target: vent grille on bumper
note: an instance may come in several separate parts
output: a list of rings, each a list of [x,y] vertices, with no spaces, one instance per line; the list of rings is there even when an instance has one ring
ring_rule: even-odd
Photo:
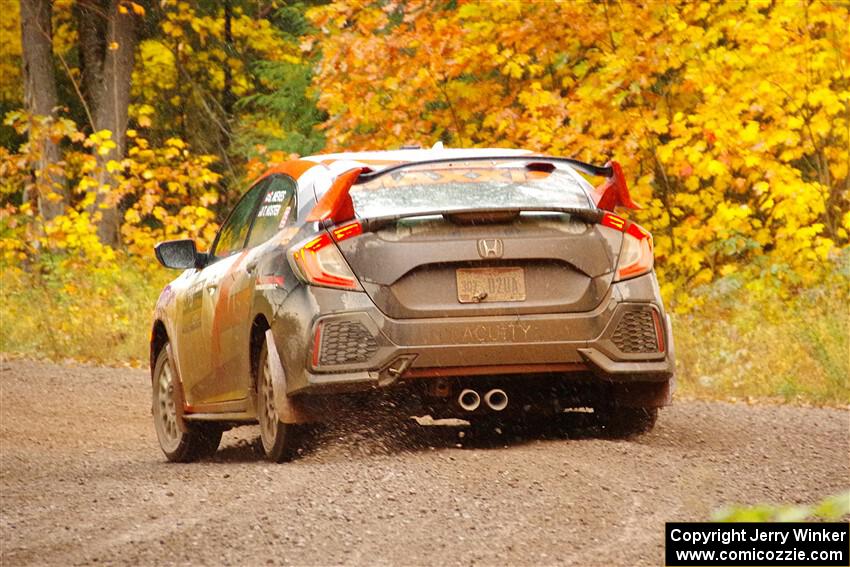
[[[658,352],[658,343],[655,325],[651,310],[642,310],[640,311],[629,311],[621,318],[613,335],[612,340],[619,350],[626,353],[643,353]]]
[[[378,346],[375,339],[362,323],[354,321],[333,321],[324,324],[322,330],[320,361],[321,365],[339,365],[359,363],[367,361],[376,353]]]

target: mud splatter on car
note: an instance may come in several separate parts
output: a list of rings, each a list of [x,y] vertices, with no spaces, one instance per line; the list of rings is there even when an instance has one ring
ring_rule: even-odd
[[[632,435],[651,429],[659,408],[669,403],[674,370],[672,335],[654,272],[652,237],[642,227],[614,213],[615,207],[634,208],[618,163],[600,166],[518,150],[460,150],[432,149],[318,155],[281,164],[264,174],[243,196],[221,228],[209,252],[198,252],[192,240],[158,243],[156,256],[164,265],[185,271],[165,289],[156,310],[151,345],[154,420],[162,449],[170,460],[187,461],[215,452],[224,428],[259,422],[265,455],[277,462],[293,456],[303,424],[330,420],[354,403],[351,395],[381,389],[397,392],[409,411],[476,422],[552,419],[573,408],[590,408],[611,435]],[[605,179],[594,188],[580,173]]]

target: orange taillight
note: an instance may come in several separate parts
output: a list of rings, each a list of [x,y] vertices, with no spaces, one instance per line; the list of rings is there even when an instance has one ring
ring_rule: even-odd
[[[626,220],[612,213],[605,213],[602,218],[601,223],[602,225],[623,232],[626,222]]]
[[[614,214],[606,212],[602,217],[601,225],[623,232],[623,240],[614,280],[619,281],[648,273],[653,267],[654,261],[652,237],[650,233],[638,225]]]
[[[293,259],[304,279],[309,283],[322,286],[349,289],[360,289],[359,283],[329,234],[323,233],[292,250]]]
[[[648,232],[632,223],[624,233],[623,240],[617,266],[617,270],[614,280],[619,281],[645,274],[652,270],[654,262],[652,239]]]
[[[362,225],[358,222],[352,222],[332,229],[332,234],[337,242],[362,234]]]

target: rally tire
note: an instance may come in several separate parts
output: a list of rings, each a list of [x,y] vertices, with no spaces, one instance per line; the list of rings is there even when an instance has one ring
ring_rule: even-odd
[[[157,357],[152,378],[152,410],[155,428],[160,447],[168,460],[172,462],[191,462],[214,455],[220,443],[223,431],[219,424],[187,424],[187,431],[180,430],[172,389],[180,386],[174,374],[173,367],[168,358],[168,349],[163,346]]]

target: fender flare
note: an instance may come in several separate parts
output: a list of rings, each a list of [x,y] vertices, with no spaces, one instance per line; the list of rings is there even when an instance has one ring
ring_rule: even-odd
[[[172,383],[172,389],[171,393],[173,402],[175,407],[175,420],[179,430],[183,433],[188,433],[188,428],[184,416],[185,399],[182,380],[176,363],[173,354],[173,350],[169,341],[165,346],[168,362],[175,380]]]
[[[287,388],[285,371],[276,346],[272,329],[265,330],[267,352],[272,382],[275,409],[281,422],[287,424],[306,423],[312,421],[303,407],[287,395]]]

